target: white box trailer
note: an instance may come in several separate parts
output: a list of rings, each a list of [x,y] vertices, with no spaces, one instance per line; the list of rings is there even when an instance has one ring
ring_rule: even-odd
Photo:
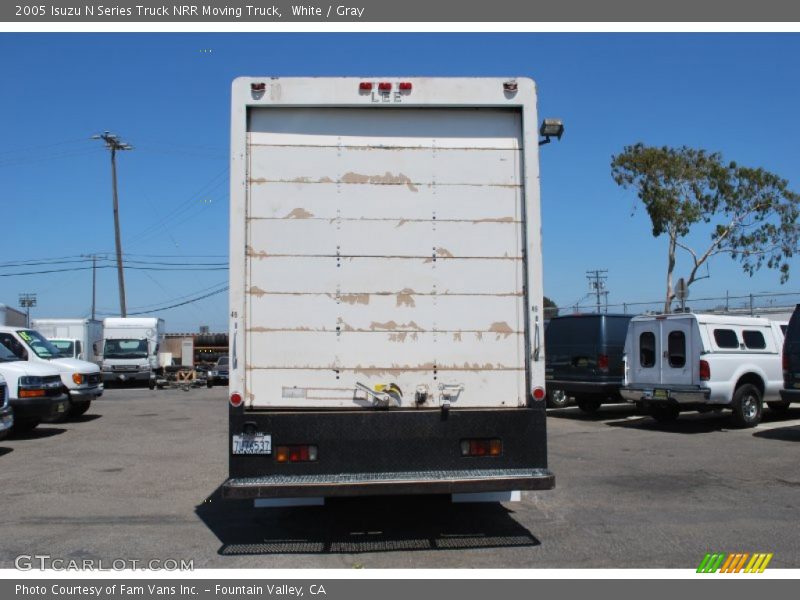
[[[68,357],[93,362],[100,365],[102,357],[103,326],[102,321],[85,318],[75,319],[41,318],[31,320],[31,328],[38,331]]]
[[[390,493],[479,493],[552,488],[555,481],[546,460],[542,280],[536,93],[533,80],[429,78],[244,78],[233,83],[230,236],[230,477],[223,486],[224,497],[266,499]]]

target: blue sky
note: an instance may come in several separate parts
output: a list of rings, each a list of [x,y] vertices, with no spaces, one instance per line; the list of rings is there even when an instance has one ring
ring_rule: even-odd
[[[686,145],[721,151],[727,159],[776,171],[800,190],[800,35],[786,34],[63,34],[0,34],[0,77],[0,200],[5,227],[0,238],[0,275],[50,269],[85,268],[32,276],[0,276],[0,302],[15,306],[19,292],[37,292],[36,317],[87,316],[91,301],[91,273],[86,262],[60,262],[49,265],[18,265],[38,259],[73,260],[95,252],[113,258],[114,242],[108,152],[89,136],[108,129],[136,147],[118,160],[123,246],[131,267],[171,269],[183,262],[198,263],[194,271],[127,269],[126,280],[129,312],[170,305],[219,289],[227,280],[227,201],[230,81],[238,75],[308,76],[345,75],[531,76],[538,82],[540,116],[562,117],[567,128],[563,141],[542,148],[542,180],[545,292],[559,304],[572,305],[588,292],[585,270],[609,269],[609,302],[659,299],[664,293],[666,240],[652,238],[647,216],[632,193],[618,188],[610,178],[609,159],[627,144]],[[710,266],[710,277],[692,287],[693,297],[800,289],[798,265],[789,283],[781,287],[776,272],[764,271],[750,279],[730,260],[721,256]],[[227,297],[225,293],[161,313],[169,331],[194,331],[202,324],[226,331]],[[98,312],[111,315],[119,308],[114,268],[98,270]],[[699,245],[707,239],[707,231],[698,231],[692,240]],[[688,274],[688,263],[681,261],[675,275]]]

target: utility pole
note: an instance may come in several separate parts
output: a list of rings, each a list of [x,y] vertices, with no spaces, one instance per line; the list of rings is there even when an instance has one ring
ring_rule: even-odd
[[[30,329],[30,308],[37,305],[37,295],[34,293],[19,293],[19,306],[26,309],[26,327]]]
[[[594,270],[586,272],[586,276],[589,281],[590,288],[596,297],[596,310],[599,315],[601,312],[601,296],[603,296],[607,305],[608,291],[606,290],[605,283],[607,279],[608,270]]]
[[[96,256],[94,253],[92,256],[92,296],[91,315],[91,319],[95,321],[96,303]]]
[[[113,197],[113,207],[118,278],[120,301],[120,312],[122,317],[127,317],[125,294],[121,241],[119,219],[119,211],[117,187],[116,162],[116,152],[134,149],[131,145],[120,141],[119,137],[106,131],[102,134],[92,136],[92,139],[101,139],[106,143],[106,148],[110,150],[111,158],[112,185]]]

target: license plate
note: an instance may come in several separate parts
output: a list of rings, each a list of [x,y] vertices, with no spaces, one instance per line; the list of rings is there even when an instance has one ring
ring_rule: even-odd
[[[233,454],[241,454],[266,455],[271,454],[271,435],[258,433],[251,435],[234,435],[232,439],[232,448]]]
[[[56,408],[57,413],[61,413],[65,412],[66,408],[66,404],[64,403],[59,403]]]
[[[653,392],[653,398],[658,399],[666,399],[668,398],[668,394],[667,390],[663,389],[655,389]]]

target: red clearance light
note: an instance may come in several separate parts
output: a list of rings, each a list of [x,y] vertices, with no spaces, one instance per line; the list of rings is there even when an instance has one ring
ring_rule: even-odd
[[[699,376],[700,380],[706,381],[710,380],[711,376],[710,370],[710,366],[708,362],[704,360],[699,360]]]
[[[374,85],[370,82],[361,82],[359,85],[359,90],[362,91],[371,91]]]
[[[411,82],[401,82],[398,87],[400,91],[411,91],[413,86]]]
[[[255,93],[258,92],[264,92],[266,89],[266,84],[262,82],[263,83],[251,83],[251,91]]]
[[[230,399],[230,404],[234,407],[238,407],[242,404],[243,400],[241,395],[237,392],[235,392],[231,394]]]
[[[600,354],[597,359],[597,363],[598,367],[601,371],[607,372],[609,369],[609,359],[608,355]]]
[[[546,395],[545,389],[541,387],[535,387],[532,393],[534,399],[539,401],[544,399]]]
[[[379,91],[383,92],[387,92],[391,91],[393,85],[389,82],[379,82],[378,87]]]
[[[316,446],[312,445],[294,445],[290,446],[276,446],[275,455],[276,462],[282,463],[293,462],[313,462],[317,460],[318,454],[318,450]]]
[[[461,452],[462,456],[500,456],[502,453],[502,441],[499,439],[465,439],[460,442]]]

